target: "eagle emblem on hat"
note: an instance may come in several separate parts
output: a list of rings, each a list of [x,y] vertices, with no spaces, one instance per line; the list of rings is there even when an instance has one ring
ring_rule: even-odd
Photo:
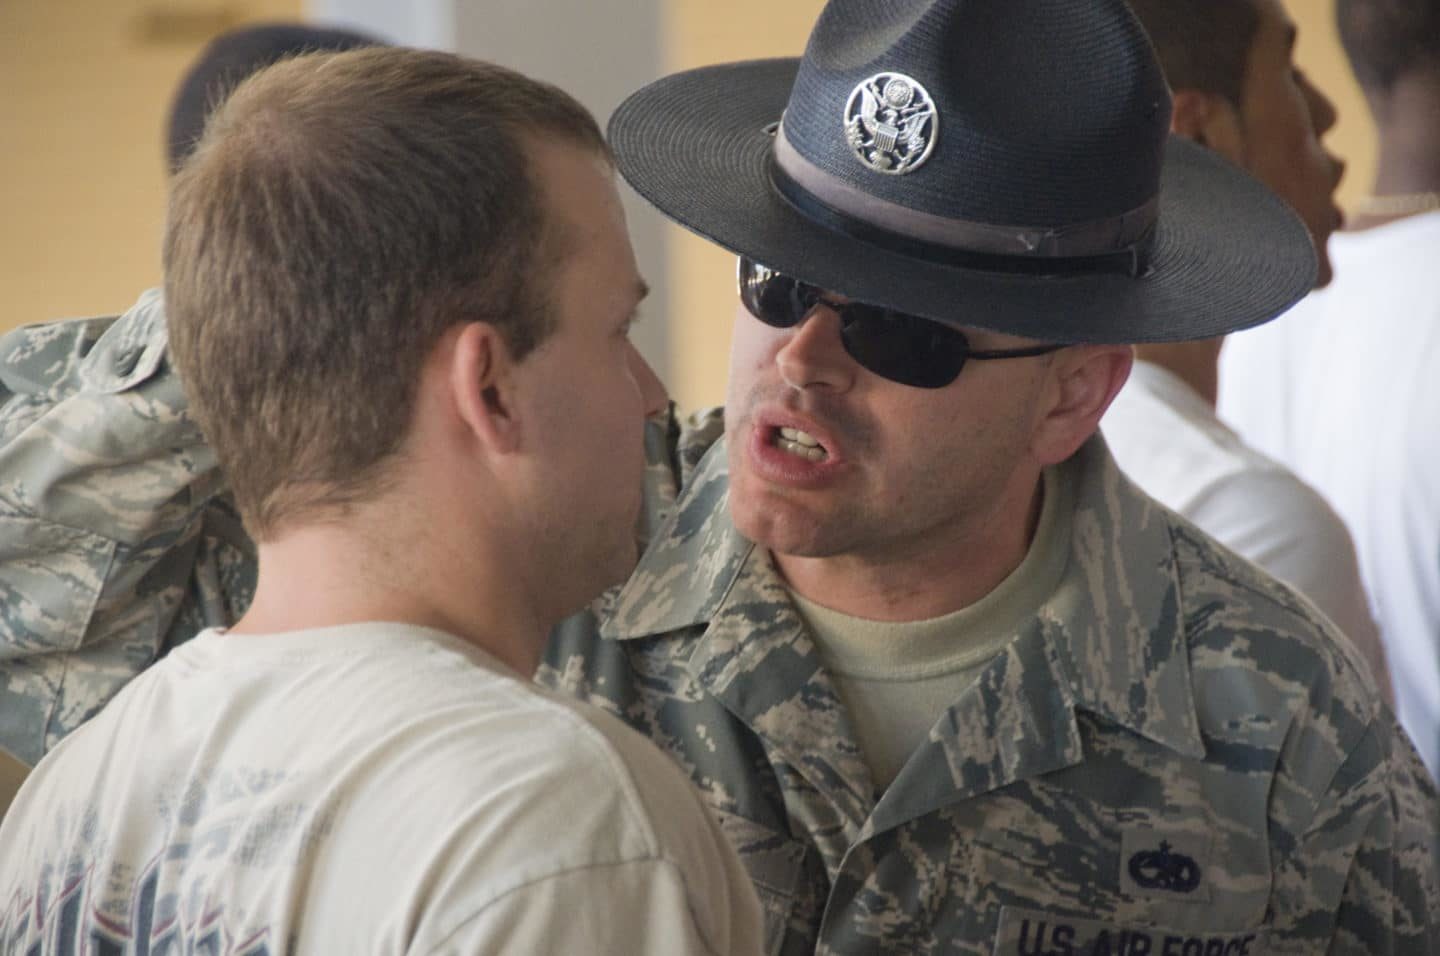
[[[939,117],[932,99],[924,87],[912,78],[896,71],[873,75],[856,86],[847,101],[844,118],[846,139],[853,152],[866,167],[877,172],[894,175],[905,174],[924,164],[931,153],[938,135]]]

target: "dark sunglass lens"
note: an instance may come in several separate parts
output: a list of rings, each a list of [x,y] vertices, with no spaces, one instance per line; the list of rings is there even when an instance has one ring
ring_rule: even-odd
[[[925,388],[940,388],[953,382],[962,368],[969,351],[968,343],[962,332],[936,322],[871,306],[852,304],[845,309],[847,320],[842,327],[842,337],[847,350],[857,362],[878,375],[906,385]]]
[[[941,323],[853,301],[835,307],[841,316],[841,338],[847,351],[861,366],[889,380],[914,387],[939,388],[955,381],[970,351],[964,334]],[[775,328],[791,328],[804,320],[823,295],[815,288],[741,256],[738,269],[739,293],[743,305],[756,319]]]
[[[739,259],[737,274],[739,295],[743,306],[757,319],[761,318],[759,295],[764,279],[764,274],[756,264],[743,257]]]
[[[773,271],[764,266],[742,258],[739,271],[741,299],[747,310],[759,320],[774,327],[789,328],[803,320],[813,306],[818,296],[810,287],[790,277]]]

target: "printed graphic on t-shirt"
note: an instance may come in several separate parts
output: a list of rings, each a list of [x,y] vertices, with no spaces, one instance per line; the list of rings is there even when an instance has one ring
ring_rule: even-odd
[[[275,790],[288,777],[284,771],[210,768],[161,789],[152,812],[115,831],[102,805],[70,803],[54,808],[42,858],[24,863],[31,871],[14,873],[8,899],[0,899],[0,952],[62,956],[181,956],[265,956],[286,950],[289,927],[273,925],[272,914],[289,912],[283,897],[284,875],[310,856],[330,831],[334,808],[317,813],[312,807],[276,798]]]
[[[268,956],[275,951],[268,926],[237,937],[226,923],[224,906],[202,911],[198,920],[187,920],[183,907],[166,916],[159,890],[160,878],[158,859],[147,869],[134,890],[128,915],[124,920],[112,916],[115,900],[101,901],[105,882],[89,869],[60,887],[58,894],[48,900],[41,892],[29,899],[18,899],[19,905],[5,914],[4,925],[8,927],[0,938],[0,950],[6,953],[60,956],[176,956],[196,953],[205,956]]]

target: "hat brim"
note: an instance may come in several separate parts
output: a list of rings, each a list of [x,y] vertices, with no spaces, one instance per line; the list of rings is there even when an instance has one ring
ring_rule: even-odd
[[[726,64],[670,75],[636,92],[613,114],[607,131],[622,175],[640,195],[681,225],[731,251],[841,295],[955,325],[1062,343],[1137,343],[1207,339],[1262,323],[1286,310],[1313,287],[1318,267],[1307,230],[1295,213],[1266,187],[1212,151],[1172,136],[1165,150],[1158,223],[1148,269],[1140,278],[1114,274],[1042,277],[985,272],[903,255],[834,230],[806,217],[779,194],[768,173],[773,129],[787,103],[800,60],[792,58]]]

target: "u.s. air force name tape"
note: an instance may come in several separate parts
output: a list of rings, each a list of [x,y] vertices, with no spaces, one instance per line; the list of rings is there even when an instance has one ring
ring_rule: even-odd
[[[1155,927],[1124,926],[1100,921],[1077,919],[1037,911],[1005,907],[1001,913],[994,951],[995,956],[1263,956],[1263,929],[1236,932],[1206,933],[1167,930]]]

